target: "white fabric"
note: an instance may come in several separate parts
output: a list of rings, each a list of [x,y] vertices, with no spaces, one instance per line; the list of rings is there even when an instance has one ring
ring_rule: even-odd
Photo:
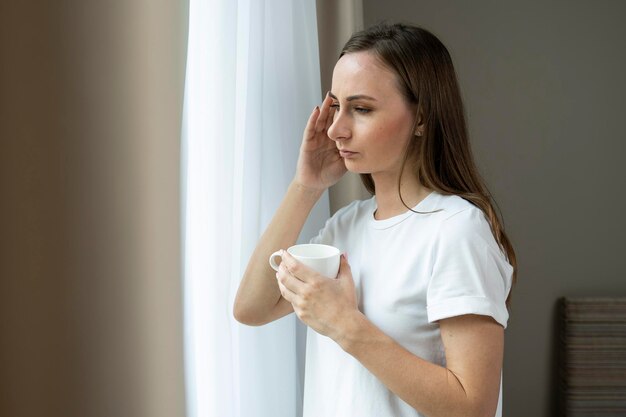
[[[443,210],[432,214],[406,213],[380,221],[374,219],[375,199],[353,202],[337,212],[311,242],[334,245],[347,254],[355,282],[360,309],[373,324],[414,354],[433,363],[445,366],[445,353],[437,320],[464,314],[489,315],[505,328],[509,317],[504,302],[510,290],[513,269],[493,238],[487,221],[481,210],[458,196],[447,196],[433,192],[412,209],[423,212]],[[368,370],[330,339],[309,329],[307,341],[304,417],[341,417],[422,416],[418,412],[390,391]],[[501,417],[501,403],[497,415]]]
[[[302,386],[304,366],[305,327],[292,315],[264,327],[252,328],[239,324],[232,318],[232,305],[243,271],[258,240],[279,205],[294,174],[303,130],[312,109],[321,102],[315,4],[314,0],[191,0],[183,125],[182,162],[184,233],[184,265],[185,367],[188,417],[292,417],[301,415]],[[301,235],[309,236],[319,229],[328,217],[328,199],[325,195],[313,210]]]

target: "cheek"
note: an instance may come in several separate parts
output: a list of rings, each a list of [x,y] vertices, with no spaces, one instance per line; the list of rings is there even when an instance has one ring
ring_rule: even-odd
[[[408,139],[411,128],[407,123],[407,119],[403,119],[399,117],[392,118],[388,118],[385,120],[381,120],[374,131],[377,144],[379,144],[392,152],[396,152],[404,147]]]
[[[412,125],[413,117],[410,113],[406,112],[401,112],[401,114],[388,121],[389,128],[395,132],[395,136],[400,137],[406,139],[410,133],[413,126]]]

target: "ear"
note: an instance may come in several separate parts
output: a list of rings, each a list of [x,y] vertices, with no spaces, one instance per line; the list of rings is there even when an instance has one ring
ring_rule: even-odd
[[[425,125],[423,115],[421,108],[419,108],[416,115],[416,118],[414,131],[414,135],[419,137],[423,136],[423,135],[425,131]]]

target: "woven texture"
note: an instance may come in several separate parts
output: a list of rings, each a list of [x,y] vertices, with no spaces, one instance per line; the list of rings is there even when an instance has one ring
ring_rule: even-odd
[[[560,299],[561,327],[561,344],[560,379],[561,415],[567,417],[583,417],[626,416],[626,297],[619,298],[564,298]]]

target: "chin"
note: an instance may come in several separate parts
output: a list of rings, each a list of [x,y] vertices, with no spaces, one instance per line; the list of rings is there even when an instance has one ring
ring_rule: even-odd
[[[362,161],[358,161],[353,159],[344,159],[344,164],[347,170],[350,172],[357,174],[371,174],[372,170],[371,168],[362,163]]]
[[[344,164],[347,170],[350,172],[357,174],[363,174],[368,172],[367,170],[363,169],[364,168],[357,163],[356,164],[353,160],[345,159],[344,160]]]

